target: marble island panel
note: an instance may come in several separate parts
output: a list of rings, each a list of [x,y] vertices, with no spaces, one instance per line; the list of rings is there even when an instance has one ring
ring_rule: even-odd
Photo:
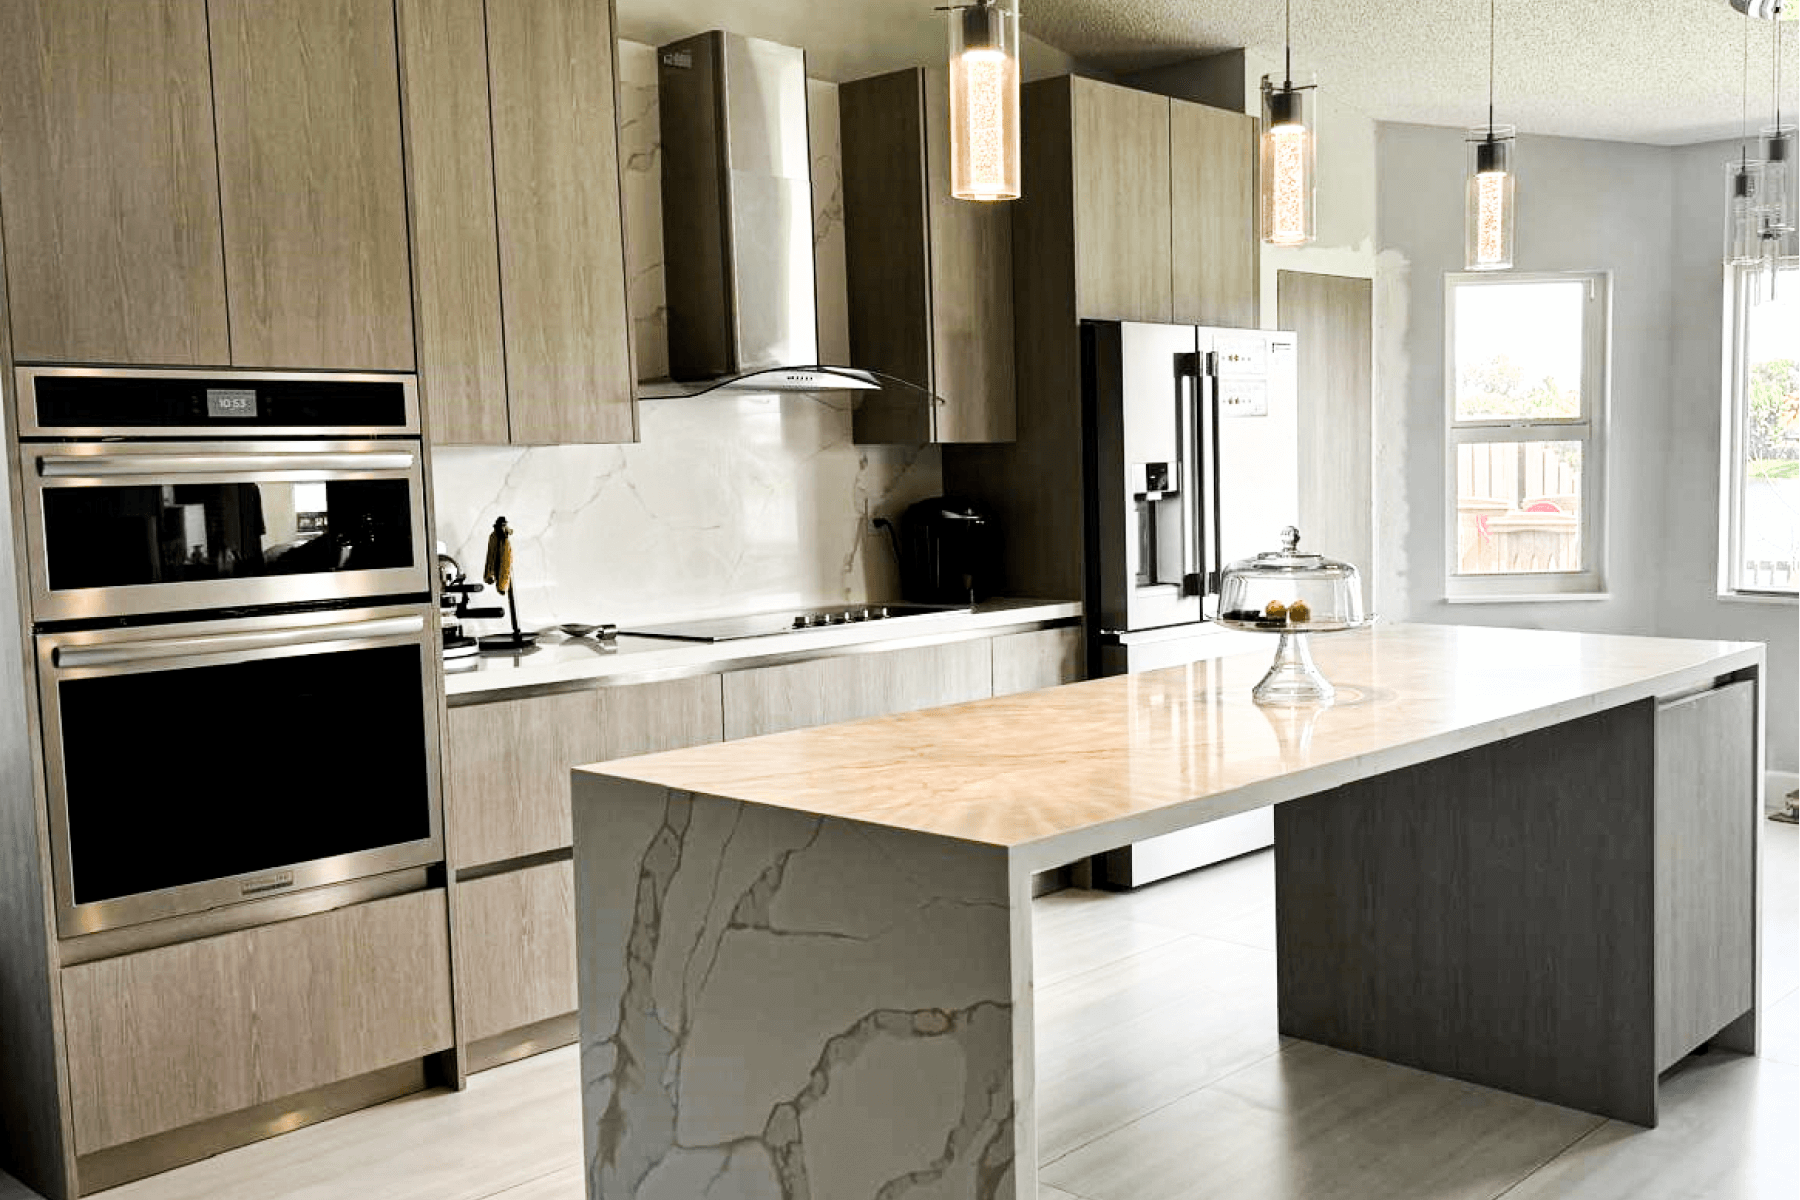
[[[1249,695],[1274,649],[1164,670],[947,707],[636,758],[580,770],[701,794],[1008,848],[1034,870],[1239,811],[1312,793],[1639,700],[1668,694],[1762,662],[1761,645],[1472,627],[1396,625],[1314,639],[1314,659],[1339,688],[1338,703],[1322,709],[1275,709],[1256,706]]]

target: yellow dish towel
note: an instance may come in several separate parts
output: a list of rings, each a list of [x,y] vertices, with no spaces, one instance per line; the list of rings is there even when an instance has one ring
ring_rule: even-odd
[[[510,590],[512,566],[511,528],[503,519],[498,521],[488,540],[483,575],[484,582],[495,587],[497,593],[504,594]]]

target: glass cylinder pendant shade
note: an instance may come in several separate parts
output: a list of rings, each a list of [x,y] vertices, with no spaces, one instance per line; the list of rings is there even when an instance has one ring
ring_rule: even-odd
[[[1762,132],[1763,163],[1760,202],[1764,240],[1778,243],[1794,234],[1800,217],[1800,173],[1800,157],[1797,153],[1795,126],[1784,125],[1765,128]],[[1768,248],[1778,256],[1794,251],[1779,245]]]
[[[1273,245],[1294,246],[1311,243],[1316,238],[1316,146],[1314,88],[1289,82],[1277,83],[1268,75],[1261,80],[1263,132],[1261,136],[1260,197],[1262,240]]]
[[[1490,126],[1471,130],[1467,140],[1468,150],[1467,194],[1465,228],[1465,267],[1472,271],[1511,269],[1514,264],[1516,216],[1515,131],[1512,126]]]
[[[1019,32],[1016,0],[980,0],[950,11],[949,43],[951,188],[954,198],[978,201],[1016,200],[1021,193]]]
[[[1726,164],[1728,202],[1724,252],[1724,263],[1733,266],[1748,266],[1758,262],[1762,254],[1762,197],[1763,163],[1757,160],[1740,159]]]

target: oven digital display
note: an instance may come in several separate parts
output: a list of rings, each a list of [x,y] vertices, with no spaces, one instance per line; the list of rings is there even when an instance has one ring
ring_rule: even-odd
[[[254,389],[234,388],[208,388],[205,393],[207,416],[211,418],[245,418],[254,419],[257,415],[257,395]]]

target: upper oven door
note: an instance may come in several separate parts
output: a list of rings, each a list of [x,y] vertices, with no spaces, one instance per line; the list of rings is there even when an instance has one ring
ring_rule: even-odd
[[[411,376],[364,373],[215,371],[168,369],[76,367],[21,367],[16,370],[17,428],[21,438],[96,438],[100,437],[233,438],[284,436],[330,438],[421,435],[415,378]]]
[[[427,553],[423,472],[416,440],[115,443],[24,443],[20,447],[33,618],[36,623],[195,610],[429,593],[431,555]]]

